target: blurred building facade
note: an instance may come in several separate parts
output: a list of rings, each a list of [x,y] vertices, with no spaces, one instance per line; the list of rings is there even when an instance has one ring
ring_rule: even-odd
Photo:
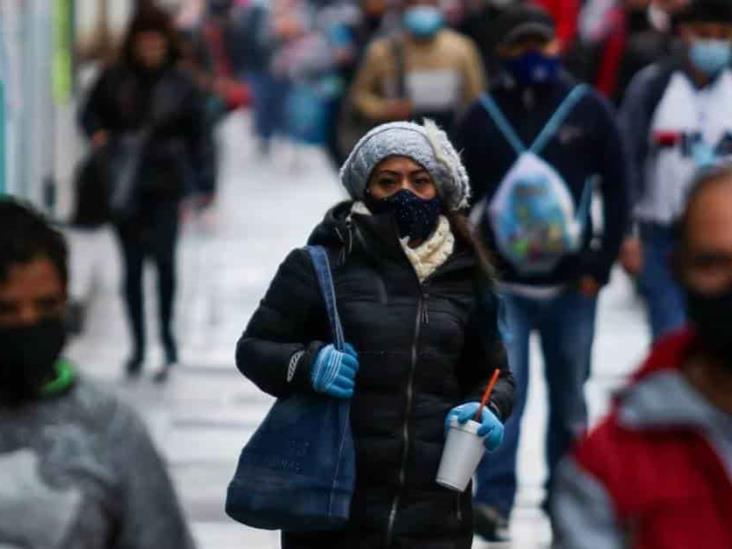
[[[0,0],[0,192],[24,197],[62,219],[66,217],[71,207],[73,172],[83,149],[75,124],[77,102],[81,91],[98,64],[113,55],[116,45],[135,6],[143,0]],[[180,0],[159,2],[174,9]]]

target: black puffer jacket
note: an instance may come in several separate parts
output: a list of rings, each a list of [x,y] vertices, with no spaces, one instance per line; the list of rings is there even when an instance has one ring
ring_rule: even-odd
[[[357,454],[357,487],[352,506],[350,531],[333,534],[285,535],[284,547],[401,548],[459,549],[470,547],[472,539],[471,491],[459,495],[435,484],[435,479],[444,442],[444,420],[451,407],[479,399],[495,367],[504,370],[492,398],[493,406],[504,419],[510,414],[514,397],[514,380],[506,366],[504,349],[498,334],[494,301],[490,292],[485,292],[487,307],[477,308],[478,267],[476,258],[467,246],[458,246],[452,257],[421,285],[397,238],[397,229],[390,216],[353,215],[350,223],[346,221],[352,205],[346,202],[333,209],[311,237],[310,243],[324,246],[329,250],[339,311],[347,340],[358,350],[360,364],[352,406],[352,422]],[[279,397],[298,391],[311,391],[308,366],[328,338],[328,322],[312,264],[305,250],[295,250],[286,258],[239,343],[236,357],[239,369],[265,391]],[[293,353],[308,350],[291,385],[286,382],[287,367]]]
[[[169,64],[154,72],[119,64],[105,70],[92,88],[81,114],[81,126],[89,138],[102,129],[110,134],[110,146],[120,137],[146,130],[150,135],[142,152],[138,186],[142,206],[179,199],[187,192],[197,191],[202,184],[196,174],[212,168],[202,163],[210,163],[211,159],[206,157],[207,135],[203,97],[190,76]]]

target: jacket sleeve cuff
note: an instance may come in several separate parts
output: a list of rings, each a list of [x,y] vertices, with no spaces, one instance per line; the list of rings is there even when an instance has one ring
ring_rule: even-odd
[[[319,352],[327,344],[317,341],[311,343],[304,349],[295,353],[290,357],[290,361],[287,370],[287,378],[288,384],[296,393],[314,393],[311,377],[312,367]]]
[[[497,404],[492,401],[488,403],[488,407],[499,420],[503,423],[505,422],[505,421],[501,412]]]

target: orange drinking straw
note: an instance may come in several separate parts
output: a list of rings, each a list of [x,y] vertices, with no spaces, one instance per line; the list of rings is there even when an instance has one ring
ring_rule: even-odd
[[[477,410],[474,420],[479,423],[482,417],[482,413],[491,395],[498,380],[500,373],[500,369],[496,369],[493,374],[489,383],[484,393],[478,410]]]

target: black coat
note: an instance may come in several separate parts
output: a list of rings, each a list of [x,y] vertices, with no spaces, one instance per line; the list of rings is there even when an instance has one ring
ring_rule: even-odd
[[[351,510],[351,525],[348,532],[299,536],[285,535],[285,547],[387,548],[394,547],[454,549],[470,547],[472,539],[471,490],[460,495],[436,485],[435,479],[444,442],[444,420],[451,407],[479,399],[495,367],[504,370],[492,398],[492,405],[504,419],[510,414],[514,398],[514,380],[506,366],[505,353],[497,331],[495,302],[491,291],[483,292],[487,306],[478,308],[477,288],[480,284],[476,257],[467,246],[458,246],[452,257],[421,285],[399,243],[396,227],[390,216],[353,215],[350,224],[345,220],[352,205],[346,202],[333,209],[312,235],[309,243],[325,246],[330,254],[339,311],[347,341],[358,350],[360,364],[352,406],[352,423],[357,455],[357,486]],[[311,391],[308,367],[328,338],[328,322],[312,264],[306,251],[297,249],[288,256],[238,344],[237,363],[240,370],[265,391],[280,398],[296,391]],[[291,355],[305,348],[306,355],[292,383],[288,385],[286,375]]]
[[[121,136],[147,131],[150,135],[142,152],[138,187],[140,205],[153,207],[157,203],[180,199],[185,193],[195,191],[204,186],[197,174],[209,170],[211,159],[207,157],[208,129],[206,124],[204,98],[193,81],[186,73],[171,66],[166,66],[154,73],[120,64],[106,69],[92,88],[81,113],[81,126],[89,138],[101,129],[109,133],[111,148]]]

